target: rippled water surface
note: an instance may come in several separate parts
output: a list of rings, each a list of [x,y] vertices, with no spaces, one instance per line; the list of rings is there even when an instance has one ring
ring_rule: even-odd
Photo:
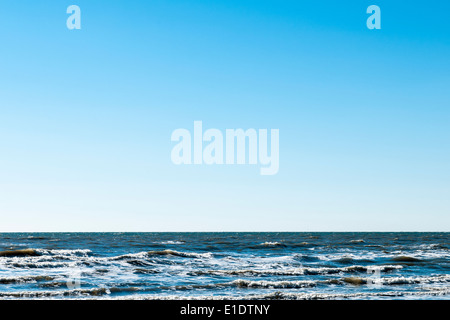
[[[450,291],[449,233],[5,233],[0,235],[0,298],[55,299],[91,298],[100,299],[448,299]]]

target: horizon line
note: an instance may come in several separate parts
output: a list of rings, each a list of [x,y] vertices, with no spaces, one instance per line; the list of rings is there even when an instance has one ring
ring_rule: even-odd
[[[354,231],[348,230],[350,231],[0,231],[0,234],[7,233],[449,233],[450,231]]]

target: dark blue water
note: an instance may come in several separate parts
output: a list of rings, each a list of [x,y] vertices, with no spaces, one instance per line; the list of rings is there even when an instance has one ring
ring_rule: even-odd
[[[55,299],[269,299],[448,299],[450,291],[449,233],[5,233],[0,235],[0,298]]]

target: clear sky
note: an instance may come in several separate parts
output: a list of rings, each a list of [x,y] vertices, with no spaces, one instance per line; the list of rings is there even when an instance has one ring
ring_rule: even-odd
[[[450,231],[450,2],[441,0],[415,1],[314,1],[252,0],[44,1],[23,1],[1,0],[0,14],[0,231]],[[202,120],[204,128],[280,129],[280,165],[278,175],[260,176],[259,166],[175,165],[171,162],[171,132],[178,128],[192,129],[194,120]],[[71,3],[81,7],[81,30],[68,30],[66,9]],[[381,8],[381,30],[368,30],[366,8],[373,3]]]

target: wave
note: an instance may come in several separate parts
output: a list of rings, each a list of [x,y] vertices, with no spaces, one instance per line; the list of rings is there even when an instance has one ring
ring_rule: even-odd
[[[402,299],[426,297],[440,297],[444,298],[450,294],[450,289],[446,288],[447,289],[438,289],[427,291],[421,291],[417,292],[409,291],[366,292],[362,293],[311,293],[303,292],[299,293],[283,292],[278,291],[264,294],[238,295],[193,295],[189,296],[181,295],[137,295],[117,297],[104,297],[105,299],[122,300],[250,300],[331,300],[352,299],[350,300],[371,299],[391,299],[395,297],[398,299]]]
[[[391,277],[381,278],[381,284],[386,285],[393,285],[416,284],[424,284],[445,283],[449,283],[450,281],[450,275],[439,275],[435,276],[428,276],[406,277]]]
[[[248,245],[247,248],[254,249],[259,249],[262,247],[285,248],[297,248],[310,247],[319,246],[319,244],[314,244],[307,242],[293,243],[289,243],[274,241],[265,241],[267,242],[263,242],[256,245]]]
[[[326,300],[349,299],[365,299],[369,298],[390,299],[394,297],[411,297],[448,295],[450,293],[450,289],[448,290],[436,290],[425,292],[398,291],[353,293],[286,293],[278,292],[260,295],[241,297],[238,299],[253,300]]]
[[[235,275],[256,276],[267,275],[284,276],[307,275],[320,275],[344,273],[348,273],[367,272],[376,269],[381,271],[379,272],[388,272],[400,269],[403,267],[396,265],[370,266],[363,266],[355,265],[351,266],[338,268],[326,267],[303,267],[291,269],[247,269],[225,270],[198,270],[189,272],[190,275],[214,275],[218,276]]]
[[[295,268],[297,269],[275,270],[257,270],[253,269],[233,270],[197,270],[188,272],[188,275],[199,276],[209,275],[222,276],[250,276],[273,275],[279,276],[298,275],[304,275],[304,268]]]
[[[0,297],[4,299],[11,299],[18,298],[33,299],[46,298],[62,299],[69,297],[78,299],[138,300],[250,300],[321,300],[360,299],[390,299],[394,298],[401,299],[427,297],[440,297],[445,298],[450,292],[450,288],[435,288],[423,291],[396,291],[374,292],[342,293],[298,292],[286,292],[278,291],[260,294],[238,295],[172,295],[144,294],[140,293],[142,290],[136,287],[128,287],[124,288],[115,287],[111,288],[99,288],[51,291],[29,291],[7,292],[0,292]],[[293,282],[289,283],[267,284],[261,282],[255,285],[265,288],[302,288],[314,286],[306,283],[297,282],[297,284]],[[137,294],[124,296],[122,295],[117,296],[113,293],[133,293]]]
[[[308,242],[303,242],[299,243],[296,243],[292,244],[292,247],[302,247],[309,246],[318,245],[316,244],[312,244]]]
[[[279,242],[262,242],[264,243],[260,243],[259,246],[266,246],[270,247],[277,246],[285,246],[285,245]]]
[[[392,261],[401,262],[421,262],[424,261],[418,258],[407,256],[396,256],[391,258]]]
[[[19,238],[19,240],[50,240],[51,238],[40,236],[30,236],[23,238]]]
[[[133,273],[138,274],[156,274],[161,272],[156,270],[150,269],[141,268],[137,268],[133,270]]]
[[[23,257],[34,256],[38,256],[40,255],[36,250],[32,249],[18,249],[20,250],[16,250],[2,251],[0,253],[0,257]]]
[[[191,258],[210,258],[212,257],[212,253],[200,253],[182,252],[166,249],[167,250],[157,251],[150,251],[146,253],[150,256],[173,256]]]
[[[54,269],[55,268],[72,268],[76,266],[78,264],[75,262],[65,262],[67,263],[59,262],[53,262],[44,261],[40,262],[14,262],[10,265],[15,268],[26,269],[48,268]]]
[[[318,283],[315,281],[310,281],[306,280],[300,281],[255,281],[238,279],[231,282],[230,285],[231,285],[243,288],[297,288],[314,287]]]
[[[272,281],[239,279],[228,282],[218,283],[145,287],[138,288],[134,283],[129,283],[125,286],[102,287],[85,289],[42,291],[34,291],[0,292],[0,298],[45,298],[52,297],[59,298],[69,297],[82,298],[112,296],[113,299],[122,299],[113,295],[116,293],[138,293],[138,295],[133,295],[132,298],[156,299],[163,300],[168,298],[164,295],[144,296],[145,292],[154,291],[163,291],[172,290],[177,291],[215,289],[229,287],[255,289],[292,289],[311,288],[326,284],[341,285],[362,285],[367,284],[368,278],[350,277],[325,280],[284,280]],[[450,293],[450,287],[417,287],[415,291],[408,292],[402,291],[377,292],[339,293],[303,292],[299,293],[290,291],[286,292],[281,291],[243,296],[238,299],[253,300],[279,299],[288,300],[329,299],[403,296],[408,295],[416,296],[425,295],[446,295]],[[450,275],[440,275],[438,276],[408,277],[385,277],[378,279],[380,284],[389,286],[416,284],[443,284],[447,285],[450,281]],[[32,277],[2,278],[6,284],[18,281],[52,281],[54,277],[43,277],[37,276]],[[40,286],[46,288],[51,287],[55,288],[65,286],[64,282],[50,282]],[[199,299],[198,295],[194,293],[189,296],[176,296],[180,299]],[[216,293],[209,298],[216,299],[224,298]],[[227,299],[233,299],[233,296],[227,296]]]
[[[351,240],[350,243],[365,243],[365,241],[361,239],[357,239],[355,240]]]
[[[54,279],[54,277],[50,276],[20,276],[18,277],[4,277],[0,278],[0,284],[10,284],[25,283],[43,281],[50,281]]]
[[[325,280],[303,280],[289,281],[285,280],[275,281],[268,281],[262,280],[258,281],[250,280],[238,279],[228,283],[222,283],[209,286],[234,286],[242,288],[268,288],[272,289],[277,288],[299,288],[314,287],[320,284],[342,284],[349,283],[359,285],[368,283],[368,278],[344,278],[339,280],[335,279]],[[450,275],[446,275],[442,276],[422,277],[407,278],[403,277],[392,277],[379,279],[379,284],[384,285],[418,284],[446,283],[450,281]]]
[[[280,288],[298,288],[315,287],[320,281],[301,280],[295,281],[289,281],[285,280],[279,281],[255,281],[242,279],[239,279],[228,282],[222,283],[218,283],[199,285],[195,284],[189,285],[181,285],[169,287],[161,287],[157,289],[168,290],[166,289],[179,290],[206,289],[211,289],[227,287],[250,288],[265,288],[269,289]]]
[[[88,257],[92,255],[92,251],[88,249],[35,249],[35,250],[38,254],[39,255],[43,257],[48,257],[54,260],[54,259],[67,260],[75,260],[79,258]]]
[[[91,254],[93,252],[89,249],[53,249],[49,250],[45,249],[36,249],[36,253],[37,252],[42,255],[54,255],[69,256],[73,255],[80,256],[86,256]]]
[[[376,284],[383,285],[397,285],[420,284],[425,284],[446,283],[450,283],[450,275],[441,275],[437,276],[433,276],[411,277],[387,277],[376,279],[372,278],[350,277],[344,278],[340,281],[347,283],[355,285],[362,285],[367,284],[369,280],[373,281],[374,279]]]
[[[375,260],[367,259],[359,259],[347,256],[346,256],[336,259],[334,259],[331,261],[343,264],[349,264],[357,262],[372,262]]]
[[[185,241],[172,241],[171,240],[167,241],[155,242],[155,244],[171,245],[181,244],[185,244]]]
[[[110,290],[106,288],[94,288],[90,289],[81,289],[67,290],[45,291],[28,291],[6,292],[0,292],[0,298],[40,298],[57,297],[78,296],[82,297],[83,296],[99,296],[109,294]]]
[[[109,258],[109,260],[118,260],[137,259],[135,258],[142,259],[146,259],[150,257],[167,256],[171,256],[187,258],[210,258],[213,256],[212,253],[202,253],[182,252],[169,249],[164,250],[160,250],[144,252],[134,253],[127,254],[119,256]]]
[[[14,258],[19,257],[27,257],[50,256],[58,256],[62,257],[79,256],[87,256],[92,253],[90,249],[73,249],[75,250],[62,249],[58,250],[54,249],[34,249],[28,248],[30,249],[22,249],[14,250],[0,251],[0,257]]]
[[[350,277],[345,278],[324,280],[280,280],[276,281],[256,280],[239,279],[223,283],[200,284],[180,285],[155,287],[139,288],[135,286],[131,283],[126,286],[106,288],[82,289],[55,292],[56,295],[105,295],[120,292],[140,292],[160,290],[171,290],[182,291],[200,289],[214,289],[226,287],[248,288],[255,289],[286,289],[309,288],[315,287],[319,285],[325,285],[329,284],[340,285],[350,284],[355,285],[360,285],[367,284],[368,278]],[[379,279],[379,283],[382,285],[421,284],[447,283],[450,282],[450,275],[442,275],[444,276],[422,277],[413,277],[409,278],[401,277],[388,277]],[[58,287],[64,285],[64,283],[51,283],[43,287]],[[37,296],[45,296],[48,294],[40,292]],[[54,278],[41,279],[37,278],[32,280],[50,280]]]
[[[137,259],[147,259],[148,257],[148,253],[146,252],[140,252],[136,253],[131,253],[113,257],[107,258],[112,261],[116,260],[120,260]]]

